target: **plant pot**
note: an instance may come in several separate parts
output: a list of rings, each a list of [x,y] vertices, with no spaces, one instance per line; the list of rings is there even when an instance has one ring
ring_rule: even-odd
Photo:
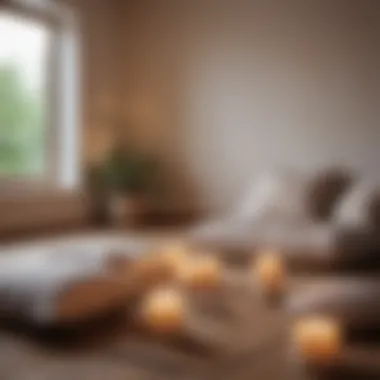
[[[140,196],[136,195],[111,195],[109,202],[109,213],[112,224],[118,226],[128,225],[129,226],[134,226],[142,224],[144,217],[146,213],[146,204],[144,200]]]

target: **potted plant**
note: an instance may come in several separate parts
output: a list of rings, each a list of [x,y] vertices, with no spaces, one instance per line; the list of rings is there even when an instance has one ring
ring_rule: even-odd
[[[116,224],[137,224],[142,222],[145,215],[146,215],[149,201],[148,197],[154,186],[156,179],[157,166],[155,160],[149,155],[134,149],[119,145],[115,147],[110,153],[103,165],[103,174],[106,186],[108,190],[108,209],[111,220]]]

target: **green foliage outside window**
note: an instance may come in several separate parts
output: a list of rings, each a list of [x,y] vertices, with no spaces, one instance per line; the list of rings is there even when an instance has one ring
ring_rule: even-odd
[[[35,91],[28,88],[23,81],[22,74],[13,62],[0,62],[0,176],[20,176],[41,174],[44,169],[45,145],[44,141],[45,137],[45,125],[43,111],[43,97]]]

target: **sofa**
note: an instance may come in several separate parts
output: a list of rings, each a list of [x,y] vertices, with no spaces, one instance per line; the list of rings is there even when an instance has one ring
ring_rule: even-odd
[[[288,290],[283,305],[291,319],[309,315],[328,315],[338,320],[348,335],[355,336],[355,332],[366,332],[364,338],[373,340],[373,332],[380,329],[380,279],[378,275],[380,267],[380,185],[371,179],[358,178],[347,170],[336,168],[321,171],[310,176],[303,176],[288,172],[270,174],[258,179],[243,202],[234,211],[224,217],[203,223],[192,230],[190,240],[194,246],[205,247],[221,254],[223,259],[245,264],[267,247],[273,249],[284,258],[285,265],[290,272],[306,279],[306,286],[297,286]]]
[[[189,234],[189,240],[194,246],[205,247],[220,252],[228,260],[244,261],[251,258],[259,249],[268,248],[278,250],[286,258],[288,265],[294,268],[307,268],[311,270],[345,269],[361,267],[367,269],[373,268],[380,250],[380,187],[375,183],[357,178],[348,170],[337,168],[329,168],[310,175],[301,175],[290,172],[271,173],[259,178],[238,207],[226,216],[203,223],[192,230]]]

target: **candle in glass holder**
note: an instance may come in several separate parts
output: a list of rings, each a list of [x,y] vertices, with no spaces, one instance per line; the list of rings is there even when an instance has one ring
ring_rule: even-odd
[[[178,279],[182,282],[193,287],[204,288],[208,288],[217,286],[220,282],[221,278],[221,273],[222,271],[220,261],[216,258],[210,255],[203,255],[201,256],[195,257],[189,260],[186,265],[184,265],[178,273]]]
[[[337,321],[331,318],[323,316],[317,316],[299,320],[295,325],[292,332],[292,338],[298,351],[303,359],[312,363],[322,363],[330,361],[336,358],[341,349],[342,343],[342,338],[341,329]]]
[[[186,306],[184,298],[182,294],[176,290],[171,288],[164,288],[160,289],[157,289],[148,294],[143,301],[141,307],[141,315],[146,326],[152,331],[156,333],[167,334],[175,333],[179,331],[183,324]]]
[[[160,254],[160,259],[163,264],[171,274],[173,276],[175,276],[177,272],[181,270],[181,268],[187,264],[189,254],[188,249],[185,245],[179,243],[177,244],[172,244],[167,246],[163,248]]]
[[[254,272],[257,277],[260,286],[264,293],[272,295],[281,293],[283,291],[285,278],[285,272],[283,262],[279,254],[273,251],[267,251],[260,255],[254,264]]]

